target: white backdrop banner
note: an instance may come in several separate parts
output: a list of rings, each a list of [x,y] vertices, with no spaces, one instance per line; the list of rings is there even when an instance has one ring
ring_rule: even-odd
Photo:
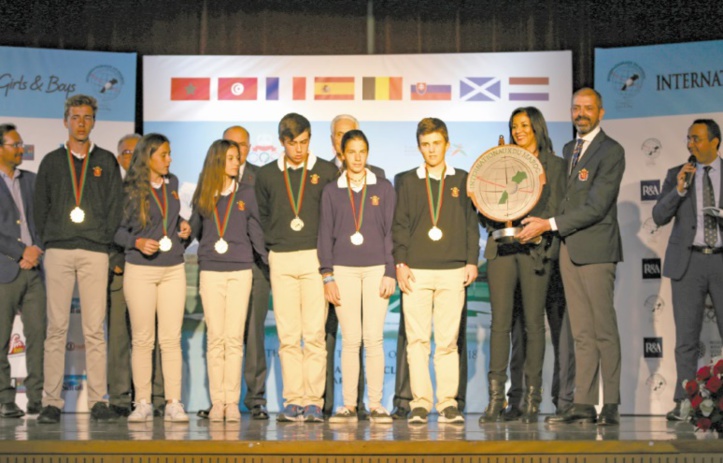
[[[467,169],[482,152],[497,144],[499,135],[508,135],[507,120],[515,107],[535,105],[544,113],[557,148],[570,138],[569,105],[572,69],[570,52],[538,52],[530,53],[346,56],[144,56],[144,132],[160,132],[170,137],[173,156],[172,171],[181,178],[185,214],[208,147],[229,125],[240,124],[250,130],[252,146],[248,161],[260,165],[273,161],[284,154],[276,132],[279,119],[290,111],[305,115],[312,123],[311,151],[325,159],[333,158],[329,124],[336,115],[344,113],[357,117],[370,142],[370,162],[385,169],[389,179],[396,173],[418,166],[423,160],[416,146],[416,123],[426,116],[440,117],[448,124],[451,146],[447,159],[453,166]],[[191,410],[208,405],[202,310],[195,286],[198,272],[194,256],[187,255],[188,292],[187,314],[184,326],[184,399]],[[469,292],[468,328],[469,384],[467,411],[482,412],[487,400],[487,381],[489,314],[487,282],[479,281]],[[386,369],[383,404],[390,409],[394,388],[396,341],[399,318],[399,297],[392,297],[385,330]],[[282,403],[277,338],[272,310],[266,320],[266,343],[269,374],[267,389],[270,411],[277,411]],[[336,353],[337,406],[341,402],[339,358],[339,343]],[[547,360],[546,384],[551,381],[552,355]],[[549,396],[544,406],[550,410]]]
[[[64,103],[68,96],[81,93],[93,96],[98,100],[97,122],[92,135],[93,142],[113,152],[119,139],[135,129],[136,53],[116,53],[0,47],[0,123],[14,123],[25,142],[25,154],[21,168],[35,172],[43,156],[67,141],[68,133],[63,124]],[[71,320],[66,348],[66,374],[63,387],[67,411],[87,411],[85,383],[85,349],[80,320],[80,304],[75,297],[70,310]],[[26,375],[25,362],[25,341],[20,320],[17,316],[13,328],[9,352],[11,375],[18,390],[17,404],[23,408],[26,401],[23,382]]]
[[[626,169],[618,204],[625,261],[619,265],[615,297],[623,349],[621,413],[662,414],[671,409],[676,377],[674,350],[675,336],[670,280],[661,277],[662,262],[672,225],[657,228],[652,219],[652,211],[668,169],[685,162],[689,156],[686,146],[687,131],[694,119],[711,118],[723,125],[723,40],[694,43],[611,49],[595,49],[595,88],[603,95],[606,114],[602,124],[605,130],[626,148]],[[709,301],[706,307],[700,346],[699,362],[704,365],[721,352],[721,340],[717,328],[715,316]]]

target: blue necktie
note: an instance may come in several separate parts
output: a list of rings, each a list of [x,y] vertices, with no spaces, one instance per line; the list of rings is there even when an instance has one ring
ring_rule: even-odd
[[[574,148],[571,162],[570,175],[578,162],[582,149],[584,142],[585,141],[581,138],[577,138],[575,147]]]

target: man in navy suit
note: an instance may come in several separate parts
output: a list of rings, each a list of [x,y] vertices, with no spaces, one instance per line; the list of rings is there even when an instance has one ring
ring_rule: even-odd
[[[723,190],[723,163],[718,153],[721,139],[721,130],[717,123],[710,119],[697,119],[689,128],[687,138],[687,150],[695,157],[696,162],[676,166],[668,170],[662,191],[653,210],[653,219],[658,226],[665,225],[675,218],[664,260],[663,275],[671,279],[674,318],[676,329],[675,355],[677,376],[674,398],[676,405],[666,416],[670,422],[686,419],[686,411],[681,411],[681,402],[687,397],[681,382],[695,378],[698,361],[698,346],[702,325],[706,295],[710,294],[716,314],[719,331],[723,335],[723,242],[721,238],[721,228],[723,221],[716,213],[723,205],[721,194]]]
[[[8,353],[12,327],[16,313],[20,312],[26,343],[26,359],[27,375],[25,382],[28,403],[27,414],[38,414],[42,407],[44,345],[46,326],[45,304],[47,299],[40,269],[40,262],[43,252],[38,245],[40,240],[36,232],[32,211],[35,174],[17,168],[22,162],[24,144],[20,135],[13,124],[0,124],[0,137],[2,144],[0,148],[0,200],[0,418],[22,417],[24,413],[15,402],[16,391],[11,381]]]
[[[532,217],[523,220],[524,229],[518,236],[521,242],[528,242],[548,230],[557,231],[562,240],[559,259],[572,334],[575,342],[575,390],[573,406],[564,413],[549,418],[548,423],[595,422],[600,426],[619,424],[621,357],[620,342],[614,300],[614,287],[617,262],[622,261],[622,244],[617,216],[617,199],[625,168],[624,149],[619,143],[606,135],[599,125],[604,115],[602,97],[592,88],[582,88],[573,94],[571,113],[578,137],[564,146],[563,152],[568,171],[566,193],[555,216],[549,219]],[[603,408],[598,416],[594,407],[599,401],[600,378],[603,386]]]

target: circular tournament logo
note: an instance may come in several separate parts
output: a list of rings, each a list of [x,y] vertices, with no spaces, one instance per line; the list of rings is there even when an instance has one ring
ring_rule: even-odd
[[[666,390],[667,382],[663,376],[657,373],[654,373],[648,377],[646,381],[646,385],[651,395],[656,396],[660,396]]]
[[[662,144],[658,139],[654,138],[647,138],[642,144],[640,149],[642,153],[646,160],[646,164],[650,165],[654,165],[656,160],[662,153]]]
[[[488,218],[498,222],[514,221],[523,217],[531,211],[539,200],[546,177],[542,165],[534,155],[516,145],[502,145],[490,149],[484,153],[475,161],[470,170],[467,183],[468,194],[479,211]]]
[[[93,88],[96,98],[101,101],[109,101],[118,97],[124,85],[124,80],[122,74],[115,67],[107,65],[99,65],[92,69],[88,74],[85,81]]]
[[[646,298],[644,303],[644,307],[651,317],[652,322],[658,321],[664,309],[665,305],[664,300],[657,295],[653,294]]]
[[[637,95],[640,91],[645,80],[645,72],[639,65],[631,61],[626,61],[618,64],[612,68],[608,74],[607,80],[612,89],[618,95],[624,98],[629,98]]]

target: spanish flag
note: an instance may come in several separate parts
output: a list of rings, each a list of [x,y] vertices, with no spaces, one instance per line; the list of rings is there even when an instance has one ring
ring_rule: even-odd
[[[363,77],[363,100],[402,100],[402,77]]]
[[[314,100],[353,100],[355,91],[354,86],[354,77],[315,77],[314,84]]]

